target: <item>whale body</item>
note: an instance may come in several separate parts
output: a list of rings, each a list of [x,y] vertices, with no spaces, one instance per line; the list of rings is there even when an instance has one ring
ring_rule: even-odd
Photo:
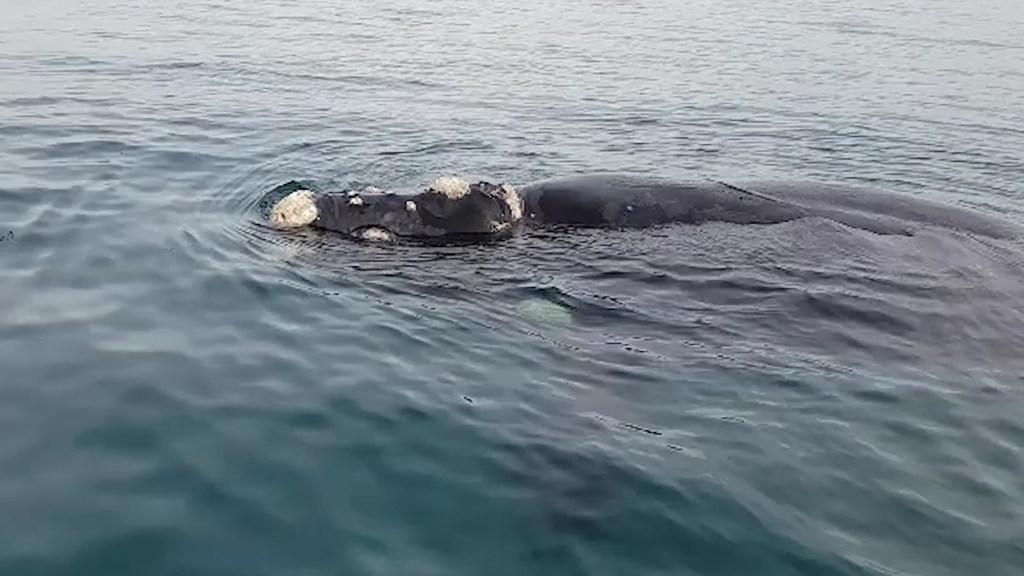
[[[878,234],[911,235],[923,227],[940,227],[993,238],[1018,238],[1024,236],[1020,226],[976,212],[903,195],[836,185],[784,182],[677,182],[643,176],[598,174],[539,181],[518,188],[482,182],[471,185],[444,178],[420,194],[370,193],[345,193],[301,196],[295,212],[304,218],[298,222],[359,237],[378,239],[392,236],[425,237],[498,235],[525,226],[616,227],[621,228],[655,226],[673,223],[698,224],[713,222],[767,225],[807,218],[822,218]]]

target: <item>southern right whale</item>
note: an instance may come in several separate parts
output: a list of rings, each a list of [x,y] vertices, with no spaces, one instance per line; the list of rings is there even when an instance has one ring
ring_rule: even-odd
[[[697,224],[716,222],[768,225],[815,216],[879,234],[910,235],[922,227],[940,227],[993,238],[1015,238],[1024,236],[1024,231],[1015,224],[972,211],[899,194],[836,185],[783,182],[677,182],[643,176],[596,174],[541,181],[518,187],[481,182],[472,185],[451,177],[439,179],[420,194],[368,193],[353,192],[317,195],[305,190],[293,193],[276,203],[270,215],[271,222],[282,228],[310,225],[368,239],[386,239],[396,236],[419,237],[494,235],[511,231],[521,226],[642,227],[674,223]]]

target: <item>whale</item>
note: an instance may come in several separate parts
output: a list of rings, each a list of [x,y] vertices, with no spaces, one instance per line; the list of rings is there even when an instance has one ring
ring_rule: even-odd
[[[698,181],[682,182],[640,175],[592,174],[545,180],[518,186],[481,181],[471,184],[457,177],[440,177],[420,193],[405,194],[375,190],[319,194],[299,189],[277,202],[270,214],[271,223],[279,228],[314,227],[339,232],[362,240],[389,240],[401,237],[494,237],[526,227],[632,228],[679,224],[698,225],[715,222],[749,225],[770,225],[808,218],[824,218],[849,227],[884,235],[912,235],[924,228],[943,228],[990,238],[1024,238],[1021,227],[993,216],[906,195],[842,185],[801,182],[756,181],[748,182]]]

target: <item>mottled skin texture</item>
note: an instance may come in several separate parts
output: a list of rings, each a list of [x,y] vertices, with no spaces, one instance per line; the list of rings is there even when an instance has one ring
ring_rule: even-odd
[[[434,190],[412,195],[402,195],[389,193],[352,195],[346,194],[327,194],[317,197],[316,202],[319,215],[314,226],[349,234],[368,228],[383,228],[399,236],[424,237],[494,234],[507,229],[515,222],[514,212],[505,200],[505,194],[499,186],[482,182],[471,185],[468,193],[458,198],[451,198]],[[353,203],[353,198],[359,198],[361,202]]]
[[[1001,238],[1021,238],[1023,230],[1017,225],[971,211],[900,195],[829,185],[772,182],[731,184],[716,182],[673,182],[637,176],[591,175],[545,181],[526,185],[518,190],[524,205],[522,221],[501,195],[505,189],[485,182],[473,184],[466,195],[455,199],[433,191],[415,195],[361,194],[362,205],[354,205],[346,194],[326,194],[316,199],[320,216],[313,225],[349,234],[371,227],[383,228],[399,236],[430,237],[465,235],[492,235],[520,224],[531,226],[558,225],[589,227],[639,227],[673,223],[730,222],[740,224],[773,224],[809,217],[826,218],[848,226],[882,234],[908,235],[925,226],[947,228],[982,236]],[[416,210],[407,209],[410,199]]]

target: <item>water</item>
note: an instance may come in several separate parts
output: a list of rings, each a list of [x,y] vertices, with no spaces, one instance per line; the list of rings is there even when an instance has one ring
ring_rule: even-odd
[[[175,2],[39,0],[4,4],[0,36],[0,574],[803,574],[1010,575],[1024,567],[1024,328],[1022,246],[934,230],[911,238],[882,237],[815,220],[766,227],[715,225],[636,231],[540,231],[477,246],[364,246],[312,231],[282,235],[258,220],[260,197],[291,178],[328,190],[349,186],[415,187],[449,171],[516,182],[602,169],[683,178],[823,180],[872,186],[1023,219],[1024,4],[1011,0],[866,2],[517,2]]]

